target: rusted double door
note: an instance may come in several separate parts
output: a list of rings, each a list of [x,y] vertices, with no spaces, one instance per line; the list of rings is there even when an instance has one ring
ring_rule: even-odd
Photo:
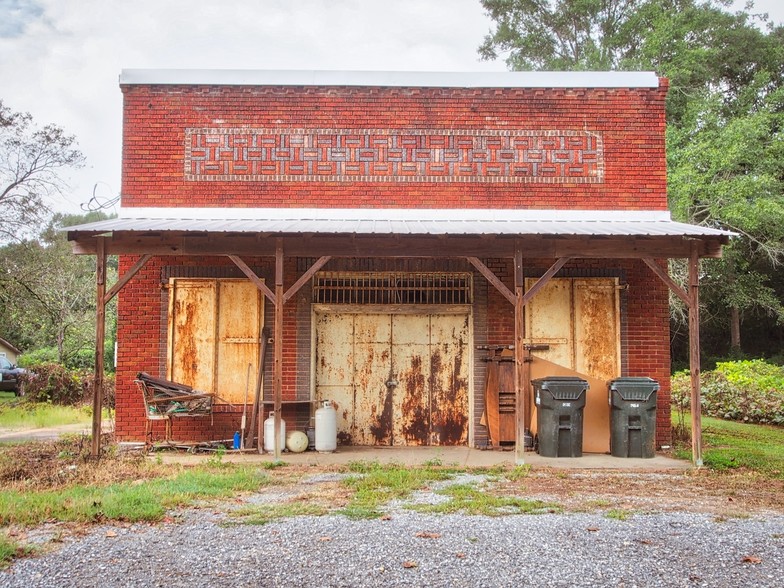
[[[469,349],[469,316],[467,311],[458,314],[420,313],[386,313],[331,311],[316,312],[315,327],[316,399],[333,401],[337,408],[338,436],[341,443],[358,445],[464,445],[468,439]]]

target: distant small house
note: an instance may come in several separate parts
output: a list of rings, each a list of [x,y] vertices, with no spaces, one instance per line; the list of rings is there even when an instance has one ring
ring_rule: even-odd
[[[17,359],[21,352],[20,350],[4,338],[0,337],[0,357],[4,357],[14,364],[17,363]]]

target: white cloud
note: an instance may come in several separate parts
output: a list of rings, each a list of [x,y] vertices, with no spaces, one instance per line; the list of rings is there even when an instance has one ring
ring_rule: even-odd
[[[239,0],[219,2],[202,0],[0,0],[0,20],[6,23],[0,31],[0,73],[4,82],[0,95],[11,109],[30,111],[39,123],[55,122],[77,136],[88,165],[72,177],[72,191],[63,207],[73,211],[90,197],[95,183],[101,193],[120,192],[121,96],[116,79],[122,68],[197,68],[469,71],[505,69],[502,63],[479,63],[475,50],[490,26],[477,0]]]
[[[88,165],[72,177],[72,191],[61,208],[78,211],[78,204],[88,200],[96,183],[101,194],[115,194],[120,191],[121,119],[122,97],[116,80],[122,68],[204,68],[470,71],[505,70],[503,62],[479,62],[476,50],[491,25],[477,0],[207,0],[0,0],[0,96],[10,108],[31,112],[38,123],[55,122],[77,136]],[[760,7],[783,14],[779,0],[758,0]]]

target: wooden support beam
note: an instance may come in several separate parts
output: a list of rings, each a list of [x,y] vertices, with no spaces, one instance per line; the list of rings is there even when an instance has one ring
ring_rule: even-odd
[[[701,401],[700,366],[700,335],[699,330],[700,326],[699,309],[699,256],[698,249],[695,243],[689,261],[689,289],[690,293],[689,316],[689,337],[690,359],[692,434],[692,453],[694,465],[699,467],[703,466],[702,449]]]
[[[678,296],[687,306],[687,307],[691,305],[691,299],[689,294],[669,276],[668,272],[661,267],[653,258],[642,258],[643,262]]]
[[[276,297],[272,291],[265,283],[262,279],[258,277],[252,269],[239,257],[235,255],[228,255],[229,259],[241,270],[272,303],[275,303]]]
[[[141,256],[134,266],[128,270],[125,275],[120,278],[104,296],[104,304],[108,304],[111,300],[141,269],[152,256],[149,253]]]
[[[289,301],[288,300],[292,297],[301,289],[304,284],[308,282],[314,274],[320,270],[331,258],[330,256],[322,256],[287,290],[284,296],[284,303]]]
[[[283,348],[283,322],[284,288],[283,276],[284,266],[284,256],[282,239],[278,239],[276,244],[275,267],[275,291],[274,342],[273,392],[274,422],[274,459],[279,462],[282,449],[280,442],[282,400]]]
[[[512,304],[516,305],[517,302],[515,294],[477,257],[467,257],[466,259]]]
[[[536,294],[539,290],[545,286],[552,278],[571,258],[567,257],[562,257],[557,260],[537,281],[525,294],[523,298],[523,305],[527,304]]]
[[[91,457],[96,458],[100,457],[101,443],[101,429],[103,396],[104,364],[105,320],[106,268],[107,257],[104,237],[99,237],[97,242],[96,265],[96,330],[93,395],[92,436]]]
[[[529,365],[525,360],[524,331],[524,309],[525,305],[522,249],[518,246],[515,251],[514,262],[515,304],[514,320],[515,332],[515,398],[516,414],[515,429],[516,433],[515,456],[515,461],[518,466],[524,464],[525,440],[525,428],[528,380],[530,380]]]
[[[106,254],[137,254],[205,256],[212,255],[274,256],[276,240],[282,237],[287,256],[298,257],[332,256],[337,257],[386,257],[391,258],[474,257],[485,258],[499,257],[510,258],[514,253],[514,242],[520,242],[528,258],[569,258],[633,259],[647,257],[656,258],[688,258],[692,242],[682,237],[596,236],[570,236],[548,237],[536,235],[523,235],[516,237],[504,235],[475,236],[463,235],[451,235],[444,238],[418,235],[355,235],[347,234],[285,235],[278,237],[258,233],[248,234],[247,238],[235,235],[197,234],[169,232],[153,233],[115,232],[107,243]],[[69,233],[74,254],[96,254],[95,236]],[[721,245],[727,241],[726,237],[705,237],[698,239],[701,257],[721,257]]]

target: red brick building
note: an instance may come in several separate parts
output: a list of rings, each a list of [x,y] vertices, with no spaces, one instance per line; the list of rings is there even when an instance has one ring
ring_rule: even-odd
[[[606,381],[619,376],[649,376],[659,381],[656,441],[670,443],[668,288],[660,274],[667,258],[718,256],[727,233],[672,222],[667,211],[664,105],[668,82],[650,73],[533,73],[465,74],[326,72],[222,72],[126,70],[119,79],[124,98],[122,212],[118,219],[70,229],[78,253],[120,254],[120,273],[129,276],[118,300],[117,438],[137,440],[145,435],[145,409],[133,379],[140,370],[218,395],[210,417],[172,420],[176,439],[229,439],[238,428],[247,390],[255,389],[263,327],[269,327],[273,346],[264,369],[264,399],[281,403],[288,428],[307,428],[316,401],[330,399],[337,409],[339,440],[346,444],[497,444],[506,441],[489,428],[499,417],[498,397],[486,398],[489,357],[503,347],[514,347],[525,427],[532,426],[529,380],[559,371],[589,377],[585,451],[606,451],[609,441]]]

